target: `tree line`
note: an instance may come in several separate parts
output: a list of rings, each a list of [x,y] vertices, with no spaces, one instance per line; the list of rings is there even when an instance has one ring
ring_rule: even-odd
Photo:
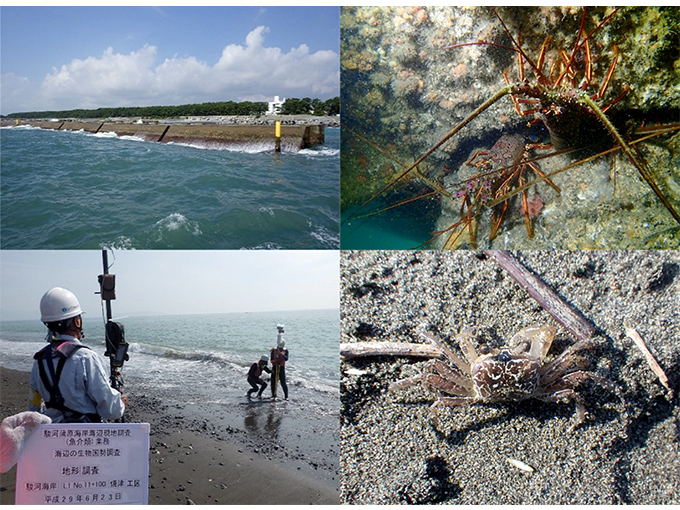
[[[126,117],[161,118],[174,118],[184,116],[244,115],[255,116],[260,116],[265,114],[268,108],[268,102],[239,102],[228,101],[224,102],[213,102],[172,106],[120,107],[89,109],[79,109],[55,111],[44,111],[13,113],[6,116],[8,118],[23,118],[27,119],[46,118],[103,118]],[[305,114],[321,116],[328,115],[337,115],[340,111],[340,105],[339,96],[325,101],[307,98],[300,99],[296,98],[287,99],[280,110],[280,114],[288,115],[297,114]]]
[[[303,114],[324,115],[329,116],[338,115],[340,112],[340,98],[337,97],[324,101],[318,99],[304,98],[300,99],[296,98],[290,98],[285,101],[281,108],[280,113],[288,115]]]

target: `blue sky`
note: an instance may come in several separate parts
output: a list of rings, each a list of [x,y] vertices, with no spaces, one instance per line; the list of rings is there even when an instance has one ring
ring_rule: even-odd
[[[213,101],[272,100],[273,96],[327,99],[339,95],[339,7],[1,7],[0,12],[2,91],[2,113],[50,109],[93,108],[103,106],[139,106]]]
[[[132,251],[108,252],[110,272],[116,275],[117,299],[111,303],[114,316],[248,312],[339,308],[339,253],[335,251]],[[98,289],[97,276],[103,272],[101,250],[56,251],[0,250],[0,320],[39,320],[39,301],[47,289],[57,286],[68,288],[77,296],[83,309],[90,315],[99,317],[101,313],[101,300],[95,293]]]

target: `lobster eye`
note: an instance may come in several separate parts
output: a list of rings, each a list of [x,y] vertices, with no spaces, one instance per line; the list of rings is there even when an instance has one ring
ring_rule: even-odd
[[[482,345],[479,349],[480,354],[485,355],[485,354],[489,354],[491,351],[490,347],[489,347],[485,345],[483,347]]]

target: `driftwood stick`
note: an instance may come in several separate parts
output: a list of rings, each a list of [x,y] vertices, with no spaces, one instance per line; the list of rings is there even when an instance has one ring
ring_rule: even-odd
[[[624,326],[626,334],[635,344],[639,348],[648,364],[652,370],[659,379],[662,384],[672,395],[673,391],[670,387],[668,379],[665,373],[652,354],[647,347],[644,341],[635,328],[631,327],[628,322],[624,320]]]
[[[492,257],[497,264],[502,268],[522,287],[549,313],[578,340],[585,340],[591,338],[595,332],[595,328],[592,323],[567,304],[550,288],[539,278],[525,267],[507,251],[488,250],[484,252]]]
[[[370,356],[407,356],[429,358],[439,358],[442,354],[442,350],[430,344],[405,343],[401,342],[365,342],[340,343],[340,355],[346,359]]]

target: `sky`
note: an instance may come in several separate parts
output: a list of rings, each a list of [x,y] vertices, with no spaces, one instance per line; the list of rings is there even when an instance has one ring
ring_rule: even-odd
[[[0,114],[32,111],[125,106],[171,105],[217,101],[273,101],[273,96],[328,99],[339,95],[339,7],[8,7],[0,7],[0,44],[1,93]]]
[[[112,301],[113,318],[136,315],[202,314],[339,308],[339,253],[332,250],[322,251],[132,251],[108,251],[109,272],[116,275],[116,300]],[[102,309],[97,276],[103,272],[102,250],[52,251],[0,250],[0,320],[39,320],[39,302],[45,292],[55,286],[67,288],[75,294],[88,317],[101,317]]]

